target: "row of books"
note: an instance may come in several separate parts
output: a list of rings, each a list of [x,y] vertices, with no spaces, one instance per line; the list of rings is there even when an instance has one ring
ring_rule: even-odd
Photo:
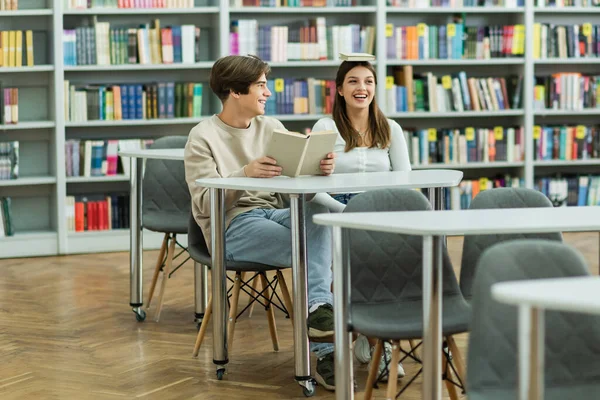
[[[357,0],[231,0],[229,4],[233,7],[348,7],[357,5]]]
[[[446,8],[469,7],[502,7],[511,8],[524,6],[524,0],[386,0],[386,4],[389,6],[403,7],[408,8],[424,8],[435,7]]]
[[[200,117],[202,112],[202,99],[203,83],[164,82],[141,84],[113,85],[71,85],[69,81],[65,81],[65,108],[65,118],[69,121],[112,120],[154,119]]]
[[[99,231],[117,229],[129,229],[129,194],[118,194],[101,194],[66,196],[65,205],[67,232]]]
[[[596,7],[600,6],[600,0],[536,0],[535,6],[540,7],[554,7],[558,8],[569,7]]]
[[[600,75],[586,75],[579,73],[557,73],[550,76],[540,77],[536,77],[536,84],[534,88],[534,108],[538,110],[548,109],[557,110],[579,110],[600,107]]]
[[[267,80],[267,86],[272,93],[271,98],[266,102],[265,113],[268,115],[281,114],[331,114],[336,91],[335,90],[335,80],[321,80],[310,77],[305,79],[286,79],[280,78]]]
[[[458,129],[438,129],[432,128],[412,131],[408,129],[404,131],[409,149],[410,160],[412,165],[426,165],[439,163],[444,164],[464,164],[472,162],[518,162],[524,160],[524,129],[520,127],[507,127],[497,126],[493,128],[478,128],[470,127]]]
[[[62,36],[65,65],[100,65],[192,63],[200,61],[202,51],[200,43],[201,28],[192,25],[171,26],[161,29],[159,20],[155,20],[151,29],[149,23],[137,28],[110,28],[110,22],[97,22],[94,27],[78,27],[74,29],[65,29]]]
[[[521,106],[522,76],[468,78],[464,70],[454,75],[444,75],[439,77],[430,72],[420,75],[413,75],[412,65],[394,69],[394,78],[386,78],[386,90],[388,109],[399,112],[410,111],[423,111],[438,112],[480,110],[496,111],[500,110],[519,109]]]
[[[194,8],[194,0],[66,0],[66,9],[79,9],[102,8]]]
[[[17,179],[19,176],[19,141],[11,141],[9,142],[0,142],[0,180],[6,180]]]
[[[0,31],[0,67],[11,67],[34,66],[34,56],[33,33],[30,29],[25,31],[19,30],[13,30],[9,31]]]
[[[463,179],[457,187],[445,188],[444,205],[446,209],[468,209],[473,198],[482,191],[502,187],[524,187],[524,180],[518,177],[512,176],[508,174],[504,174],[491,177],[482,177],[478,179]]]
[[[560,25],[535,23],[533,31],[534,35],[533,59],[562,58],[596,57],[600,56],[600,25],[593,25],[589,23],[569,25]]]
[[[573,125],[545,126],[535,125],[533,134],[534,142],[534,159],[539,160],[570,160],[593,159],[600,158],[600,126]]]
[[[230,38],[230,53],[236,55],[255,54],[267,61],[278,62],[297,60],[337,60],[340,52],[349,53],[356,52],[373,54],[375,43],[375,27],[356,24],[327,26],[325,16],[301,21],[278,26],[270,25],[260,25],[256,19],[243,19],[231,21]]]
[[[0,200],[0,237],[10,236],[14,236],[15,231],[14,230],[12,210],[12,201],[11,197],[2,197]]]
[[[600,176],[594,175],[572,175],[574,176],[554,177],[544,177],[535,180],[534,185],[535,189],[545,194],[553,203],[555,207],[566,206],[593,206],[600,205]]]
[[[424,23],[412,26],[395,26],[391,24],[386,24],[386,46],[388,59],[485,59],[501,57],[522,57],[524,53],[525,35],[525,26],[521,24],[517,25],[471,26],[467,27],[462,23],[450,23],[443,25],[428,25]]]
[[[149,148],[154,141],[150,139],[124,139],[118,140],[114,139],[104,140],[88,140],[70,139],[65,141],[65,169],[67,177],[84,177],[107,176],[113,176],[118,174],[129,175],[129,161],[118,156],[118,151],[136,150]]]
[[[19,10],[18,9],[18,0],[0,0],[0,10],[5,11]]]

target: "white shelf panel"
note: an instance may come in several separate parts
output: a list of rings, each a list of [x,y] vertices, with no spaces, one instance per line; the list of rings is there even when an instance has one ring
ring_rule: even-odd
[[[416,60],[387,60],[387,66],[393,66],[409,65],[416,66],[485,66],[508,65],[520,65],[524,64],[524,58],[494,58],[490,59],[465,59],[467,60],[459,59],[438,59]]]
[[[64,10],[63,15],[136,15],[141,14],[143,15],[156,14],[216,14],[220,11],[218,7],[196,7],[192,8],[130,8],[126,9],[122,8],[96,8],[77,10]]]
[[[321,118],[326,117],[332,116],[328,114],[280,114],[276,115],[268,115],[281,121],[316,121]]]
[[[534,160],[534,167],[554,167],[558,166],[562,167],[577,166],[584,166],[595,165],[600,166],[600,159],[587,159],[583,160]]]
[[[321,15],[319,14],[346,13],[376,13],[377,7],[375,6],[358,6],[354,7],[230,7],[230,13],[241,14],[251,13],[254,14],[260,13],[261,14],[314,14]]]
[[[69,232],[67,238],[67,254],[106,252],[125,251],[129,251],[129,229],[120,229],[116,230],[95,231],[75,232]],[[163,241],[164,234],[144,230],[143,241],[143,248],[146,250],[152,250],[159,249]],[[178,239],[183,245],[187,245],[187,237],[184,235]]]
[[[600,115],[600,108],[595,108],[593,109],[569,110],[535,110],[534,116],[538,117],[553,116],[571,116]]]
[[[108,182],[120,182],[129,181],[129,176],[119,174],[117,175],[106,176],[84,177],[80,176],[74,177],[66,177],[66,183],[85,183]]]
[[[520,116],[524,115],[524,110],[503,110],[501,111],[475,111],[453,112],[413,112],[393,113],[386,115],[390,118],[443,118],[476,118],[499,117]]]
[[[422,14],[428,13],[429,14],[448,14],[461,13],[484,14],[496,14],[519,13],[524,13],[524,7],[517,7],[513,8],[503,7],[439,7],[417,8],[409,8],[388,6],[386,10],[389,13]]]
[[[20,122],[17,124],[0,124],[0,131],[5,130],[15,130],[36,129],[40,129],[55,128],[55,121],[34,121],[32,122]]]
[[[600,57],[591,57],[587,58],[568,58],[564,59],[560,58],[554,58],[540,59],[534,60],[534,64],[539,65],[590,65],[600,64]]]
[[[0,73],[11,73],[44,72],[54,71],[54,65],[40,65],[36,66],[28,67],[30,66],[14,67],[0,67]]]
[[[471,162],[473,163],[461,164],[447,164],[437,163],[425,165],[415,165],[411,167],[414,169],[460,169],[458,170],[467,169],[473,169],[496,168],[504,168],[523,167],[525,162]]]
[[[16,232],[14,236],[8,237],[0,237],[0,258],[26,257],[56,255],[58,251],[58,236],[56,232],[37,232],[34,231],[30,232]]]
[[[0,180],[0,187],[17,186],[23,186],[44,185],[55,184],[57,181],[56,177],[48,176],[44,177],[21,177],[17,179],[7,180]]]
[[[600,13],[600,7],[540,7],[534,7],[534,12],[541,14],[541,13],[548,14],[559,14],[570,13],[581,14],[596,13]]]
[[[24,16],[40,16],[53,15],[53,9],[31,9],[30,10],[26,10],[4,11],[0,11],[0,17]]]
[[[134,64],[112,65],[92,65],[70,66],[65,66],[64,70],[67,72],[82,72],[91,71],[95,72],[102,71],[131,71],[154,70],[175,70],[198,69],[209,69],[213,66],[214,62],[202,62],[198,63],[186,64],[181,63],[167,64]]]
[[[184,118],[162,119],[132,120],[117,120],[107,121],[99,120],[80,122],[66,122],[65,127],[101,127],[124,126],[140,126],[163,125],[173,125],[196,124],[209,116],[203,116],[205,117],[193,118]]]
[[[328,60],[318,61],[298,61],[276,62],[268,62],[269,66],[273,68],[294,67],[337,67],[341,64],[341,60],[335,61],[337,60]]]

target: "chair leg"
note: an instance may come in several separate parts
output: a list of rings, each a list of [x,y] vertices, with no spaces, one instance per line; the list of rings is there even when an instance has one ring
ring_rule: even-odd
[[[373,353],[370,367],[366,385],[365,389],[364,400],[371,400],[374,385],[375,385],[378,374],[378,368],[382,356],[383,348],[383,341],[380,339],[378,339],[375,346],[374,353]]]
[[[286,308],[289,314],[292,325],[294,320],[293,315],[293,305],[288,287],[283,275],[279,269],[277,273],[278,280],[280,285],[283,299]]]
[[[159,253],[150,288],[149,293],[148,300],[146,308],[149,309],[150,307],[156,285],[163,263],[164,256],[168,245],[169,238],[169,234],[165,233],[161,247]]]
[[[386,397],[388,400],[392,400],[396,398],[397,383],[398,375],[398,365],[400,357],[400,350],[399,341],[392,341],[392,358],[389,367],[389,375],[388,380],[387,395]]]
[[[416,344],[414,340],[410,339],[412,340],[408,340],[412,353],[415,358],[421,359],[421,357],[419,355],[419,351]]]
[[[231,354],[232,349],[233,339],[236,320],[238,305],[241,283],[243,278],[241,272],[236,272],[230,303],[230,308],[228,326],[228,350]]]
[[[207,326],[210,320],[212,312],[212,297],[210,297],[207,304],[204,317],[202,321],[200,329],[197,336],[193,352],[193,357],[197,357],[204,337],[206,332]]]
[[[260,277],[262,285],[263,294],[266,298],[266,309],[269,326],[270,333],[273,345],[274,351],[279,351],[279,346],[278,335],[276,329],[276,325],[273,308],[268,300],[270,297],[270,292],[269,288],[268,281],[265,274],[261,272]]]
[[[253,295],[257,295],[258,291],[257,288],[259,281],[259,280],[258,276],[255,276],[252,280],[251,288],[250,293]],[[248,311],[248,318],[252,317],[254,307],[256,303],[253,299],[254,298],[250,297],[248,303],[249,308]]]
[[[462,383],[466,382],[466,370],[463,358],[459,349],[452,335],[445,338],[452,353],[452,360],[460,379]]]
[[[445,353],[443,348],[441,352],[442,362],[442,370],[447,378],[444,380],[450,399],[453,400],[458,400],[459,398],[456,390],[456,386],[451,382],[452,376],[452,370],[448,366],[448,360]]]
[[[163,271],[160,291],[158,297],[158,301],[156,310],[155,315],[155,321],[158,322],[160,318],[160,316],[162,309],[167,280],[172,267],[172,263],[175,249],[176,239],[176,235],[174,234],[170,242],[168,249],[167,257]]]

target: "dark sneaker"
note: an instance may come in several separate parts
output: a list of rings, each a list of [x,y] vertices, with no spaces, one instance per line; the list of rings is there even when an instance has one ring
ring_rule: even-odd
[[[335,382],[334,353],[332,352],[317,360],[316,369],[316,374],[315,378],[319,385],[323,386],[326,390],[335,391]]]
[[[333,307],[329,304],[324,304],[308,315],[307,323],[308,329],[308,336],[312,341],[329,342],[333,342],[334,330]]]

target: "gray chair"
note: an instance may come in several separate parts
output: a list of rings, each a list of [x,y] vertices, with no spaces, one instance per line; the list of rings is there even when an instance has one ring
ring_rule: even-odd
[[[351,330],[378,340],[372,360],[364,399],[370,399],[373,387],[377,380],[377,372],[384,341],[391,341],[393,350],[389,373],[387,398],[396,398],[397,363],[408,357],[415,357],[413,340],[422,338],[423,327],[422,280],[422,237],[417,236],[365,231],[350,229],[349,234],[351,273],[350,310]],[[458,378],[458,386],[464,373],[464,363],[452,335],[467,331],[471,310],[461,293],[447,252],[444,246],[443,263],[443,307],[442,332],[453,354],[453,367],[449,370],[447,353],[440,350],[445,372],[443,377],[452,399],[458,398],[455,385],[451,379],[451,369]],[[426,197],[418,191],[403,189],[386,189],[361,193],[350,200],[344,212],[430,210],[431,206]],[[412,349],[400,359],[400,340],[409,340]],[[408,384],[418,376],[419,372]]]
[[[252,262],[226,261],[226,270],[236,272],[232,287],[228,290],[230,309],[228,323],[228,348],[231,353],[236,319],[257,301],[264,307],[267,313],[270,333],[274,350],[278,352],[279,344],[274,314],[274,307],[279,309],[289,316],[293,324],[292,303],[291,298],[282,270],[290,267],[278,267]],[[210,268],[212,261],[202,232],[190,212],[189,216],[188,239],[188,250],[191,257],[194,261]],[[194,358],[198,355],[212,312],[212,295],[208,301],[203,319],[196,340],[193,352]],[[250,295],[250,302],[242,311],[238,312],[238,304],[240,289]],[[260,279],[263,289],[259,291],[249,282],[256,282]],[[281,287],[283,302],[275,290],[279,283]],[[276,272],[272,280],[267,279],[267,272]],[[250,278],[246,278],[246,274],[250,274]]]
[[[188,218],[191,207],[191,199],[185,178],[184,161],[147,159],[143,180],[142,203],[142,227],[151,231],[165,233],[155,267],[149,293],[147,308],[150,308],[159,275],[162,271],[162,279],[155,312],[155,321],[159,320],[163,304],[167,281],[176,270],[187,261],[188,257],[173,269],[173,260],[186,253],[186,249],[177,240],[177,235],[186,235],[188,228]],[[150,149],[178,149],[186,147],[187,136],[170,136],[157,139],[151,146]],[[180,248],[179,254],[175,254],[177,244]]]
[[[478,262],[481,255],[487,248],[498,243],[510,240],[528,238],[535,238],[558,241],[562,241],[562,236],[560,232],[554,233],[514,234],[470,235],[464,237],[460,276],[460,288],[466,300],[470,301],[472,294],[472,286],[475,273]],[[551,201],[542,193],[533,189],[521,188],[494,188],[496,189],[487,190],[480,192],[472,201],[469,209],[521,208],[536,207],[534,208],[552,207]]]
[[[470,400],[513,400],[518,398],[518,312],[517,307],[500,303],[491,298],[491,286],[496,282],[549,278],[581,276],[589,275],[584,259],[576,250],[566,244],[546,240],[524,239],[498,244],[485,251],[481,257],[473,286],[473,315],[468,352],[468,366],[467,387]],[[600,395],[600,317],[581,314],[547,311],[545,315],[545,400],[584,399],[598,399]]]

